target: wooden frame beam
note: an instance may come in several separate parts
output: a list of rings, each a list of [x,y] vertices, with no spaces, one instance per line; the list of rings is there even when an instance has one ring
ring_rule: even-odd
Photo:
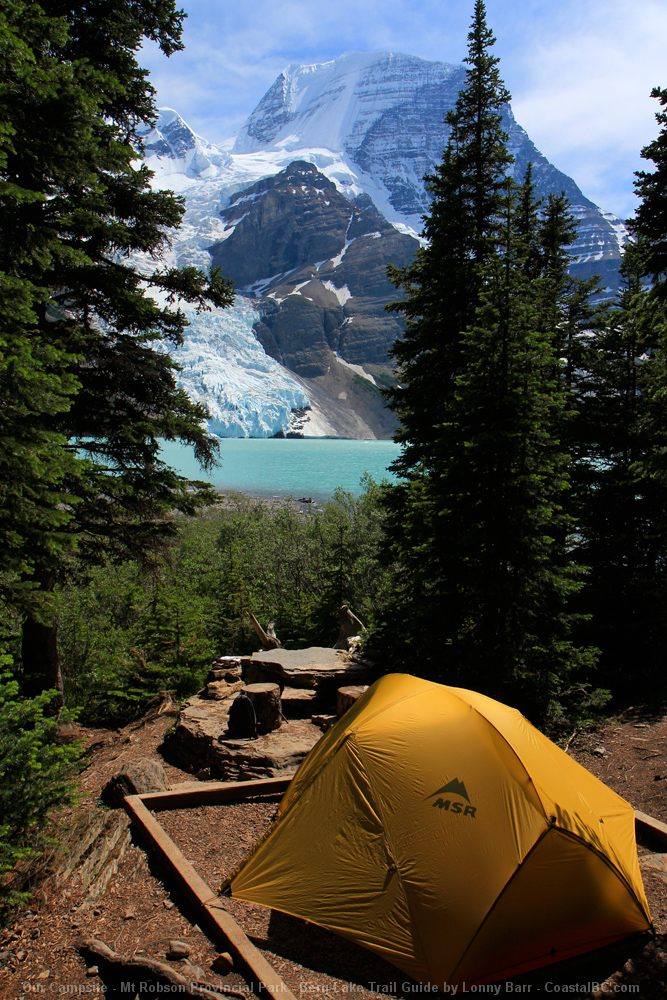
[[[214,781],[185,783],[181,786],[174,786],[164,791],[146,793],[131,797],[139,799],[151,810],[156,811],[203,805],[214,805],[237,801],[260,794],[269,794],[284,793],[291,782],[291,777],[255,779],[245,781],[229,782]]]
[[[151,811],[241,800],[250,796],[285,791],[291,778],[228,783],[210,782],[189,785],[180,791],[178,787],[162,792],[126,796],[124,805],[134,824],[148,842],[149,846],[169,870],[192,905],[201,916],[202,922],[217,943],[229,950],[249,977],[251,988],[285,1000],[296,1000],[295,996],[265,957],[249,939],[233,917],[225,908],[221,899],[207,884],[169,836]]]
[[[663,850],[667,850],[667,824],[649,815],[639,811],[635,811],[635,826],[638,839],[642,839],[649,844],[658,844]]]
[[[285,1000],[296,1000],[295,996],[272,966],[245,934],[231,914],[226,910],[220,897],[214,893],[168,835],[153,813],[171,809],[204,805],[215,805],[240,801],[256,795],[283,793],[292,781],[290,777],[230,782],[189,782],[163,791],[127,796],[124,801],[125,807],[136,826],[172,874],[190,902],[202,916],[202,922],[209,930],[214,938],[233,954],[250,978],[252,987]],[[636,810],[635,823],[637,838],[667,848],[667,824]]]

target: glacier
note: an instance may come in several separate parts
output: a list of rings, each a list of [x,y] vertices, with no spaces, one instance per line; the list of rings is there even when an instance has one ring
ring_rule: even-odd
[[[237,295],[232,307],[197,312],[183,303],[178,304],[189,322],[183,345],[169,351],[181,369],[176,379],[192,399],[205,405],[210,415],[208,424],[211,432],[221,438],[238,437],[270,438],[289,429],[295,410],[309,409],[310,401],[302,386],[277,362],[267,355],[255,335],[253,327],[258,318],[257,309],[249,299]]]

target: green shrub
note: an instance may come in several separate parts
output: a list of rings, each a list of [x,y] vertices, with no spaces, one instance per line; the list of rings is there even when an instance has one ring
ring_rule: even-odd
[[[58,741],[58,723],[56,718],[48,714],[57,692],[46,692],[33,700],[19,697],[19,688],[10,671],[11,657],[0,654],[0,919],[28,897],[24,876],[28,863],[37,858],[47,842],[48,816],[53,808],[70,803],[73,798],[73,779],[81,748],[76,744],[63,744]]]
[[[200,517],[181,519],[176,538],[157,563],[145,567],[134,561],[103,565],[87,571],[84,579],[63,589],[57,596],[60,651],[67,704],[77,708],[84,722],[116,726],[141,713],[148,699],[163,688],[185,697],[201,686],[212,659],[218,655],[251,652],[258,644],[248,619],[250,610],[265,624],[273,619],[280,639],[287,646],[332,643],[338,634],[337,611],[344,601],[368,624],[385,578],[377,559],[382,513],[378,498],[379,488],[369,481],[365,494],[359,498],[340,492],[320,510],[305,513],[288,506],[275,507],[239,495]]]
[[[145,569],[133,562],[96,567],[79,586],[70,586],[59,595],[59,646],[63,669],[67,705],[76,707],[86,724],[119,725],[139,714],[150,697],[160,690],[171,690],[180,696],[197,689],[217,649],[212,637],[212,601],[197,592],[197,569],[189,562],[186,541],[181,537],[160,565]]]

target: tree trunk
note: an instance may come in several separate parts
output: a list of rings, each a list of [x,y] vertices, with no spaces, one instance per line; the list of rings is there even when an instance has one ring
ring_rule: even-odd
[[[45,624],[29,614],[24,621],[22,631],[22,665],[23,669],[22,692],[27,697],[34,697],[45,690],[54,689],[59,692],[60,697],[56,707],[61,707],[63,702],[63,682],[57,647],[57,629],[54,623]]]
[[[280,728],[282,718],[281,707],[281,694],[279,685],[272,683],[255,683],[247,685],[243,690],[245,694],[249,697],[254,706],[257,722],[257,729],[259,734],[264,734]]]

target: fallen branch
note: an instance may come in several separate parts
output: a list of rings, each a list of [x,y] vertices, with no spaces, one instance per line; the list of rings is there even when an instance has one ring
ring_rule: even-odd
[[[282,645],[275,633],[274,623],[270,622],[267,626],[266,632],[252,612],[248,611],[248,615],[251,623],[259,639],[263,649],[270,650],[282,647]]]
[[[248,993],[227,986],[221,986],[190,981],[166,963],[144,956],[133,958],[124,957],[115,952],[101,940],[93,938],[86,938],[79,943],[78,950],[85,955],[95,960],[95,964],[99,963],[109,968],[113,975],[120,978],[129,973],[133,976],[146,975],[156,978],[159,984],[176,987],[181,995],[200,998],[210,998],[229,997],[247,1000]]]
[[[149,700],[141,717],[127,727],[130,730],[136,730],[142,728],[156,719],[164,715],[174,715],[178,713],[179,707],[178,703],[175,701],[173,692],[164,690],[159,692]]]
[[[579,730],[575,728],[575,729],[567,741],[564,747],[564,752],[568,752],[571,745],[574,740],[578,734]]]

